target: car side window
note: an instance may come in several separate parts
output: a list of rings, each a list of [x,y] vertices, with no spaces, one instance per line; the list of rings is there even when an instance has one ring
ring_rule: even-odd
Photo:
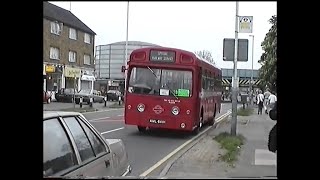
[[[43,123],[43,172],[45,177],[61,172],[77,165],[78,163],[73,149],[69,139],[65,131],[57,118],[46,120]]]
[[[65,122],[67,125],[74,139],[80,155],[82,161],[86,161],[87,160],[95,157],[93,150],[88,138],[87,137],[76,118],[74,117],[64,117]]]
[[[108,151],[107,151],[105,146],[101,141],[92,131],[84,122],[81,121],[83,120],[79,120],[80,123],[87,135],[90,141],[90,143],[91,143],[95,153],[97,155],[101,153],[110,152]]]

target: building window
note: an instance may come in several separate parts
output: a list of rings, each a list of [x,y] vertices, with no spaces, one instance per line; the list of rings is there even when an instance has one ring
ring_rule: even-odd
[[[84,55],[84,64],[89,65],[90,65],[91,61],[90,55]]]
[[[77,40],[77,33],[76,29],[70,28],[69,29],[69,38],[72,39]]]
[[[55,22],[51,22],[51,33],[58,35],[60,35],[62,31],[62,23]]]
[[[76,62],[76,52],[74,51],[69,51],[69,62]]]
[[[84,42],[90,44],[91,43],[91,39],[90,34],[85,33],[84,36]]]
[[[60,52],[59,48],[54,47],[50,47],[50,59],[52,59],[59,60],[60,58]]]

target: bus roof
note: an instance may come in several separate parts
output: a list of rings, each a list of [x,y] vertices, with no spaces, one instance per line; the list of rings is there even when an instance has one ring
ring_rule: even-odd
[[[220,68],[215,64],[211,63],[204,59],[200,57],[196,54],[193,52],[188,51],[176,48],[167,47],[153,46],[152,47],[148,47],[136,49],[131,53],[133,53],[137,51],[143,51],[152,49],[159,50],[168,50],[182,52],[186,54],[187,55],[194,57],[196,60],[196,64],[200,65],[201,64],[205,64],[207,66],[212,66],[217,69],[221,70],[221,68]]]

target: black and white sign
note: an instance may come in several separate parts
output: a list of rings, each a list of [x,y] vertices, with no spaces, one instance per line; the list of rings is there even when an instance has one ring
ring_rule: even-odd
[[[149,122],[155,124],[165,124],[165,121],[163,120],[150,119]]]
[[[169,51],[152,50],[150,52],[150,61],[161,62],[175,62],[175,52]]]

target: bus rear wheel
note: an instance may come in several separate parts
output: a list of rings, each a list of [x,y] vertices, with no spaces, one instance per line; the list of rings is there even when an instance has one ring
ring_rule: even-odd
[[[146,127],[138,126],[137,125],[139,132],[145,132],[146,131]]]
[[[208,123],[209,127],[210,126],[214,125],[216,113],[216,108],[215,108],[213,117],[211,117]]]

